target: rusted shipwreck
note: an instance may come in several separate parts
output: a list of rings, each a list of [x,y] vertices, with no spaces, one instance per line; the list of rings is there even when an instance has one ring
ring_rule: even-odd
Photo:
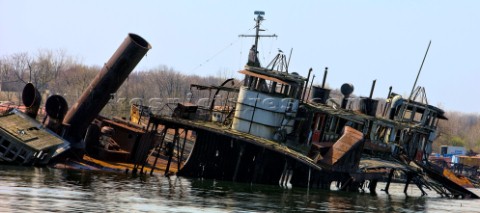
[[[469,184],[458,177],[446,175],[427,160],[436,135],[438,121],[446,117],[441,109],[413,98],[404,98],[389,91],[385,107],[377,110],[379,101],[372,98],[373,88],[369,97],[352,99],[353,86],[345,83],[341,88],[343,99],[335,101],[326,87],[327,69],[321,86],[313,86],[310,77],[311,69],[307,78],[289,70],[287,58],[281,51],[266,67],[260,66],[257,50],[260,26],[264,13],[257,12],[255,43],[251,50],[247,64],[241,72],[245,77],[239,86],[231,86],[234,79],[229,79],[219,86],[192,85],[192,89],[215,91],[208,104],[178,103],[170,114],[154,114],[147,106],[133,105],[131,114],[132,122],[121,119],[111,119],[99,116],[100,112],[136,65],[151,47],[149,43],[138,35],[130,34],[92,82],[78,101],[69,109],[65,100],[60,96],[50,96],[46,103],[47,117],[40,123],[18,111],[12,111],[0,118],[15,118],[17,123],[31,123],[24,128],[42,132],[42,137],[48,135],[49,146],[29,152],[33,156],[39,156],[39,151],[47,152],[47,158],[35,159],[24,163],[0,153],[1,160],[23,164],[35,162],[50,163],[57,168],[92,169],[129,172],[136,174],[162,170],[167,174],[175,173],[182,176],[264,184],[273,184],[285,187],[304,187],[329,189],[334,182],[340,190],[357,191],[367,188],[374,194],[378,181],[386,181],[386,193],[392,180],[405,182],[405,191],[410,183],[416,184],[425,195],[425,189],[433,190],[444,196],[478,197],[468,190]],[[36,91],[31,84],[24,92],[28,114],[38,111]],[[22,131],[14,130],[0,122],[1,135],[18,133],[15,137],[24,140],[14,143],[24,145],[30,140],[21,135]],[[3,153],[11,145],[5,143],[0,149]],[[421,96],[423,91],[420,87],[416,93]]]
[[[48,98],[45,104],[46,117],[40,122],[36,120],[41,102],[41,96],[33,84],[29,83],[25,86],[22,95],[22,100],[25,106],[24,112],[12,108],[5,111],[0,117],[0,162],[5,163],[10,163],[22,165],[45,165],[49,163],[64,162],[66,158],[81,159],[85,153],[85,136],[88,129],[108,102],[111,94],[116,92],[128,75],[151,47],[149,43],[141,37],[135,34],[129,34],[124,41],[92,82],[77,102],[69,109],[66,101],[62,96],[53,95]]]
[[[179,168],[177,175],[200,178],[205,178],[264,184],[276,184],[287,187],[294,186],[329,189],[334,182],[340,190],[357,191],[367,188],[374,194],[378,180],[387,182],[386,192],[392,180],[405,182],[405,191],[410,183],[416,184],[423,194],[427,194],[425,189],[433,190],[444,196],[477,197],[459,177],[442,175],[427,161],[431,146],[437,134],[438,121],[446,118],[442,109],[416,100],[424,95],[424,89],[418,86],[413,96],[406,99],[390,91],[384,109],[377,109],[379,101],[372,98],[373,86],[370,97],[360,98],[355,101],[349,97],[353,91],[353,86],[345,83],[341,88],[343,100],[335,101],[330,98],[330,90],[324,87],[327,74],[326,69],[322,86],[310,86],[310,71],[307,79],[289,70],[287,57],[280,52],[267,66],[261,67],[257,56],[258,52],[255,43],[250,53],[249,60],[244,70],[238,71],[245,76],[242,85],[228,88],[226,82],[220,86],[207,86],[192,85],[193,88],[216,91],[211,98],[212,102],[203,106],[192,103],[179,103],[171,115],[149,115],[147,131],[162,131],[161,137],[165,137],[169,131],[174,135],[168,140],[161,138],[155,147],[159,150],[163,147],[177,147],[178,153],[183,154],[182,149],[188,141],[192,141],[193,147],[183,166]],[[256,19],[256,43],[260,36],[260,24],[263,19],[262,13],[258,13]],[[236,101],[220,100],[219,94],[223,92],[227,97],[236,92]],[[170,154],[166,174],[173,156]],[[358,105],[358,111],[348,106]],[[177,154],[178,162],[183,162]]]

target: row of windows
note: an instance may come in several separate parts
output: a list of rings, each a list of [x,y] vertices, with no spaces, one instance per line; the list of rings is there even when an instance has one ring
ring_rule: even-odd
[[[0,156],[3,156],[4,160],[16,162],[20,164],[26,163],[29,159],[32,153],[31,153],[24,149],[12,143],[1,136],[0,137]]]
[[[244,86],[248,87],[250,89],[262,92],[273,94],[282,94],[288,97],[299,99],[302,92],[302,88],[298,88],[302,86],[300,85],[298,86],[286,84],[279,84],[276,82],[263,79],[251,76],[246,75],[244,82]]]

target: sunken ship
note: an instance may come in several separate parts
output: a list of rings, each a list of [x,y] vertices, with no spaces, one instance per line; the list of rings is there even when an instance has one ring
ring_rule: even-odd
[[[248,61],[243,70],[238,72],[245,76],[239,86],[229,86],[230,79],[219,86],[192,85],[192,88],[214,91],[210,103],[201,105],[190,103],[179,103],[170,116],[150,114],[148,125],[154,128],[162,127],[164,133],[171,132],[173,136],[169,141],[162,140],[160,146],[175,147],[182,151],[187,140],[194,144],[182,167],[178,166],[178,175],[182,176],[262,184],[272,184],[284,187],[303,187],[329,189],[333,182],[340,190],[358,191],[368,187],[373,194],[378,181],[387,181],[386,192],[395,173],[400,175],[405,185],[405,193],[410,183],[416,184],[424,195],[427,188],[446,196],[478,197],[466,188],[474,186],[469,181],[452,175],[446,176],[444,170],[429,163],[428,158],[437,134],[438,121],[446,118],[443,110],[418,100],[425,96],[425,90],[418,86],[407,99],[390,91],[383,110],[378,107],[379,101],[372,98],[375,82],[373,84],[370,96],[357,99],[356,104],[350,96],[355,88],[350,84],[342,84],[341,91],[344,97],[338,102],[330,97],[330,90],[324,87],[328,71],[326,67],[322,86],[313,86],[313,81],[310,77],[311,68],[306,78],[289,70],[287,57],[281,52],[265,67],[261,66],[257,56],[258,39],[262,30],[259,26],[264,19],[264,12],[258,10],[255,14],[256,28],[255,43],[250,51]],[[357,110],[350,109],[352,104],[359,105]],[[168,162],[172,160],[173,153]]]
[[[384,191],[388,192],[390,182],[399,180],[405,183],[405,193],[410,183],[414,184],[426,195],[425,189],[433,190],[444,196],[479,197],[467,189],[474,186],[468,181],[428,162],[428,157],[437,134],[438,120],[446,119],[443,110],[417,99],[424,95],[424,89],[418,87],[411,97],[405,98],[390,91],[383,109],[378,108],[379,100],[372,98],[375,80],[369,97],[352,99],[353,85],[345,84],[340,88],[344,98],[339,101],[331,96],[331,90],[325,87],[328,72],[325,68],[322,85],[315,86],[310,78],[311,68],[306,78],[289,69],[289,59],[281,52],[266,66],[261,66],[257,49],[260,35],[264,12],[256,10],[255,43],[251,48],[247,64],[240,72],[245,76],[241,84],[230,78],[218,86],[191,85],[191,89],[210,91],[209,102],[201,104],[189,102],[175,103],[168,114],[155,113],[148,106],[132,105],[130,120],[103,117],[99,114],[136,65],[151,47],[147,41],[135,34],[129,34],[125,40],[91,83],[78,101],[69,108],[64,98],[56,94],[48,98],[45,105],[46,117],[40,122],[35,119],[42,98],[31,83],[26,85],[22,96],[26,111],[8,110],[0,116],[0,159],[2,163],[12,163],[22,165],[48,165],[59,168],[130,172],[134,174],[158,171],[164,171],[165,175],[176,174],[180,176],[273,185],[327,189],[334,183],[338,189],[353,192],[368,188],[373,194],[379,181],[387,182]],[[356,110],[351,105],[359,105]]]

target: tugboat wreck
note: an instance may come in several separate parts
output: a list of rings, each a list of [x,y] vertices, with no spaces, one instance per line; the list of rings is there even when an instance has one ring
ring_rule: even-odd
[[[235,83],[235,79],[229,79],[219,86],[191,85],[191,89],[215,91],[208,96],[210,102],[201,104],[191,102],[177,103],[169,114],[154,114],[148,106],[132,105],[131,121],[103,117],[98,115],[133,69],[151,47],[147,41],[135,34],[129,35],[75,104],[69,110],[65,98],[55,95],[48,98],[45,109],[47,116],[42,123],[35,120],[40,102],[38,91],[29,83],[23,93],[26,113],[15,110],[9,111],[0,117],[0,158],[2,162],[15,163],[23,165],[44,165],[49,163],[58,168],[86,169],[140,173],[163,171],[165,175],[176,174],[181,176],[273,185],[327,189],[334,185],[340,190],[355,192],[367,190],[375,194],[378,182],[387,182],[384,191],[388,193],[391,181],[405,183],[405,194],[409,184],[415,184],[424,196],[427,190],[434,191],[443,196],[479,198],[468,189],[475,187],[466,179],[453,175],[447,170],[430,163],[428,158],[437,134],[437,122],[446,119],[444,111],[421,100],[425,95],[424,89],[418,86],[408,99],[389,91],[384,108],[378,108],[379,100],[372,98],[375,85],[374,80],[369,97],[351,98],[354,89],[353,85],[347,83],[341,86],[342,99],[338,101],[325,86],[328,72],[325,68],[322,86],[314,86],[310,76],[312,68],[306,78],[289,69],[287,57],[281,52],[266,66],[262,67],[257,55],[259,32],[264,13],[257,10],[255,42],[251,49],[247,65],[239,72],[244,75],[243,83]]]
[[[325,87],[327,72],[326,68],[322,86],[312,86],[309,77],[305,78],[289,70],[286,56],[280,52],[267,67],[261,67],[258,59],[256,45],[252,47],[247,65],[239,72],[245,76],[242,86],[237,87],[213,86],[209,87],[205,86],[192,85],[192,88],[214,90],[213,102],[204,106],[191,103],[179,103],[171,116],[150,114],[148,128],[155,132],[161,126],[163,138],[170,131],[173,135],[170,140],[161,139],[157,147],[177,147],[178,152],[177,156],[178,162],[182,162],[183,148],[187,142],[193,143],[193,148],[182,167],[178,166],[178,175],[182,176],[264,184],[273,184],[285,187],[304,187],[329,189],[333,182],[340,190],[357,191],[367,188],[374,194],[378,181],[388,182],[384,190],[388,193],[390,182],[402,180],[405,184],[405,194],[409,183],[415,184],[426,195],[425,189],[433,190],[444,196],[479,197],[466,188],[474,186],[466,183],[456,176],[445,176],[427,161],[431,146],[437,134],[438,120],[445,119],[444,111],[427,103],[417,101],[414,97],[425,95],[423,88],[418,87],[413,98],[406,99],[390,91],[383,113],[378,107],[379,101],[372,98],[373,86],[370,97],[360,98],[356,103],[349,97],[353,91],[353,85],[345,84],[340,88],[344,97],[339,104],[330,98],[330,90]],[[223,91],[229,97],[236,93],[236,101],[227,100],[218,101],[218,94]],[[260,24],[263,19],[263,13],[256,13],[257,42],[259,36]],[[174,154],[170,154],[166,171],[167,175]],[[359,110],[353,110],[350,106],[355,104],[359,105]]]

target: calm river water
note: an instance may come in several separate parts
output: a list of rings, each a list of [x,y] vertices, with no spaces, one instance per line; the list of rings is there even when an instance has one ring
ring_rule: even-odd
[[[0,212],[155,212],[480,212],[480,200],[470,200],[448,199],[436,196],[431,190],[428,197],[421,197],[415,188],[409,188],[409,196],[403,195],[403,186],[393,184],[390,195],[379,191],[384,185],[378,184],[378,194],[374,196],[367,193],[348,193],[333,191],[298,189],[284,189],[274,186],[255,185],[192,179],[177,177],[149,176],[145,178],[134,177],[130,175],[53,169],[47,168],[31,168],[8,166],[0,166]]]

